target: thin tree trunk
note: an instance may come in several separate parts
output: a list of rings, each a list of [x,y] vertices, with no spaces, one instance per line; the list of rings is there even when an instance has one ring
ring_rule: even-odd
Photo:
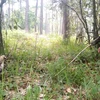
[[[12,0],[11,4],[12,3],[11,5],[12,7],[11,11],[12,9],[12,29],[14,26],[14,20],[13,16],[14,18],[13,13],[13,9],[14,1]]]
[[[41,0],[41,4],[40,17],[40,34],[43,34],[43,0]]]
[[[37,32],[37,17],[38,5],[38,0],[36,0],[36,4],[35,13],[35,20],[36,18],[35,25],[35,32]]]
[[[93,39],[96,39],[99,35],[98,34],[97,21],[96,8],[96,2],[97,1],[93,0]]]
[[[47,11],[46,9],[45,16],[45,34],[49,33],[48,32],[48,30],[49,24],[48,26],[49,22],[48,24],[48,18]]]
[[[63,10],[62,8],[63,16],[63,24],[62,29],[63,39],[64,39],[68,38],[69,30],[69,21],[68,14],[68,10],[67,6],[63,4]],[[67,3],[69,1],[63,1]]]
[[[7,1],[5,0],[1,0],[0,9],[0,55],[3,54],[4,54],[4,48],[3,44],[2,31],[2,10],[3,4]]]
[[[52,12],[52,24],[51,29],[52,27],[52,34],[54,32],[53,25],[53,20],[54,22],[53,17],[53,9]]]
[[[0,54],[4,53],[4,49],[2,36],[2,25],[1,27],[2,23],[2,8],[0,8],[1,12],[0,10]]]
[[[10,0],[8,2],[8,14],[10,20],[10,7],[11,9],[10,4]]]
[[[59,30],[59,34],[62,34],[62,28],[63,24],[62,26],[63,22],[62,24],[63,18],[62,20],[62,15],[60,15],[60,19]]]
[[[56,9],[56,20],[54,20],[58,22],[56,22],[56,29],[55,27],[56,30],[57,35],[59,33],[58,29],[59,25],[58,21],[59,22],[58,17],[58,11]]]
[[[87,18],[84,18],[82,7],[82,0],[79,1],[80,7],[81,19],[82,17],[81,21],[83,25],[83,27],[84,27],[87,34],[88,40],[89,45],[90,43],[90,38],[88,26],[86,19]]]

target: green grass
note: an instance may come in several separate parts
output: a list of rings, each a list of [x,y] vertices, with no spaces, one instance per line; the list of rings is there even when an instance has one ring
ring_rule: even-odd
[[[2,79],[0,85],[0,100],[9,100],[7,99],[14,100],[41,100],[39,99],[48,100],[52,100],[50,99],[59,100],[99,100],[100,96],[99,97],[100,91],[100,56],[97,52],[97,51],[98,50],[93,48],[91,51],[89,48],[80,55],[72,64],[68,66],[68,63],[87,45],[81,44],[74,44],[73,39],[68,43],[64,41],[63,41],[61,37],[57,35],[38,36],[34,34],[29,34],[19,31],[8,31],[7,37],[4,33],[4,38],[5,52],[8,57],[6,63],[6,67],[3,72],[1,76],[2,76]],[[55,76],[60,70],[64,68],[65,66],[65,69],[60,73],[56,76]]]

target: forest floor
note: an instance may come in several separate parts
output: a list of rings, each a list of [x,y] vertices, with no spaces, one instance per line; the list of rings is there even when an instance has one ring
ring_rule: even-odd
[[[89,48],[84,51],[69,67],[68,64],[86,45],[84,44],[75,44],[73,39],[69,41],[71,42],[63,41],[61,37],[57,35],[39,35],[25,34],[18,31],[11,32],[9,31],[7,35],[4,35],[4,38],[5,52],[7,56],[6,64],[5,65],[6,67],[1,75],[2,79],[0,83],[0,100],[100,100],[100,54],[97,53],[97,49],[94,48],[90,49]],[[56,74],[59,73],[58,75]]]

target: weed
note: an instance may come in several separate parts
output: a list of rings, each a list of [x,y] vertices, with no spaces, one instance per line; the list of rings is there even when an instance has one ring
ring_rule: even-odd
[[[8,31],[7,36],[3,35],[4,37],[5,43],[4,41],[5,51],[6,55],[8,55],[8,58],[6,62],[6,66],[7,66],[2,75],[2,79],[0,85],[0,100],[8,100],[6,99],[15,100],[37,100],[41,99],[48,100],[54,99],[55,100],[61,100],[65,99],[72,100],[99,100],[100,96],[99,97],[100,91],[100,61],[100,55],[97,54],[97,50],[93,48],[92,50],[88,49],[81,54],[69,67],[68,64],[86,45],[85,44],[81,45],[81,44],[76,45],[71,39],[67,44],[64,40],[63,42],[61,37],[57,35],[38,36],[31,34],[24,34],[24,32],[16,31]],[[58,74],[60,75],[55,76],[60,70],[64,68],[65,66],[65,70]]]

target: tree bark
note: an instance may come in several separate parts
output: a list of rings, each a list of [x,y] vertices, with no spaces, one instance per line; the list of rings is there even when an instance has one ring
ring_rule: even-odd
[[[47,9],[45,12],[45,34],[46,34],[50,33],[48,31],[49,27],[48,18]]]
[[[54,19],[53,18],[53,9],[52,11],[52,19],[51,28],[52,32],[51,30],[52,34],[54,31],[54,27],[53,23]]]
[[[0,54],[4,53],[4,49],[2,36],[2,8],[0,8]]]
[[[41,4],[40,17],[40,34],[43,34],[43,0],[41,0]]]
[[[86,17],[85,19],[83,15],[82,4],[82,0],[79,1],[80,7],[80,11],[81,17],[81,21],[83,25],[83,27],[84,27],[87,34],[88,40],[89,45],[90,43],[90,38],[88,26],[86,19]]]
[[[11,17],[12,25],[12,30],[14,26],[14,17],[13,13],[14,9],[13,10],[14,1],[12,0],[11,2],[12,10],[11,8],[12,12],[11,11],[12,15],[12,19]]]
[[[3,54],[4,54],[4,48],[2,35],[2,10],[3,4],[7,1],[5,0],[1,0],[0,9],[0,55]]]
[[[59,30],[58,29],[59,25],[58,21],[59,23],[58,16],[58,11],[56,9],[56,21],[57,19],[55,30],[56,28],[55,32],[58,34],[59,34]]]
[[[63,16],[62,29],[63,39],[64,39],[68,38],[69,30],[69,21],[68,8],[65,4],[68,4],[68,1],[64,0],[62,1],[66,3],[64,4],[63,2],[63,9],[62,7]]]
[[[10,14],[11,6],[10,8],[11,4],[10,6],[10,0],[8,2],[8,11],[9,21],[10,19]]]
[[[35,32],[37,32],[37,18],[38,6],[38,0],[36,0],[36,4],[35,13],[35,20],[36,18],[35,25]]]
[[[98,34],[97,21],[96,8],[96,2],[97,1],[93,0],[93,39],[96,39],[99,35]]]

